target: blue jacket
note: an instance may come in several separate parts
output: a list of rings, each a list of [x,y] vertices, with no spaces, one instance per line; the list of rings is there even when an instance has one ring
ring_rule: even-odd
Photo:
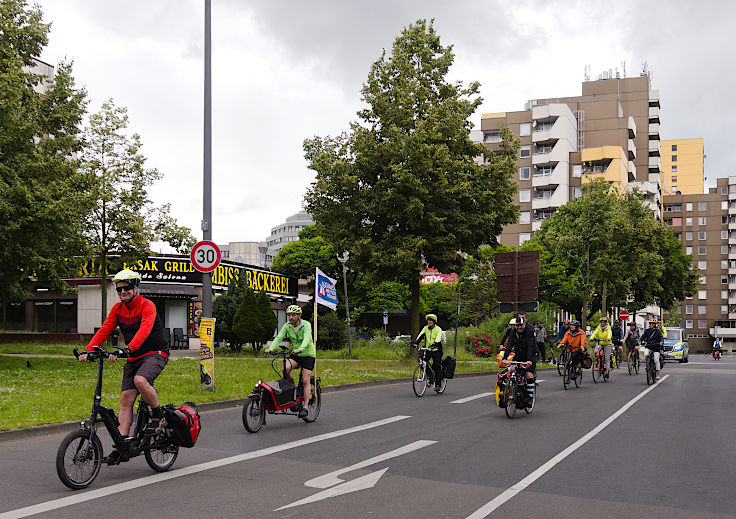
[[[642,335],[640,340],[642,344],[646,343],[646,347],[654,351],[660,351],[663,341],[663,337],[661,331],[657,327],[653,328],[647,328]]]

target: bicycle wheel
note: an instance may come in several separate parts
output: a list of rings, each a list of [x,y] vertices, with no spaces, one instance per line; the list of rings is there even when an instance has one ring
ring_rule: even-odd
[[[639,372],[640,364],[638,353],[635,354],[634,365],[634,369],[636,374],[640,373]]]
[[[152,448],[144,450],[144,456],[149,467],[158,472],[163,472],[168,470],[173,465],[177,458],[179,449],[179,446],[165,442],[161,444],[155,444]]]
[[[576,365],[574,369],[575,369],[574,379],[575,385],[578,389],[582,384],[583,372],[581,365]]]
[[[566,364],[566,351],[563,347],[560,352],[558,356],[557,363],[557,370],[559,375],[563,377],[565,362]]]
[[[427,373],[426,368],[421,365],[417,365],[414,371],[412,382],[413,386],[413,391],[417,397],[421,397],[425,392],[427,387],[428,381]]]
[[[647,385],[650,385],[654,383],[654,379],[655,373],[653,369],[653,362],[649,360],[649,357],[646,362],[645,371],[646,369],[646,377]]]
[[[79,429],[68,434],[63,440],[57,452],[56,462],[57,474],[64,485],[75,490],[85,488],[92,483],[98,474],[102,463],[102,448],[100,440],[96,435],[90,443],[90,431],[85,429]]]
[[[563,381],[563,386],[565,390],[567,390],[570,384],[570,377],[571,361],[567,361],[563,369],[563,373],[562,377]]]
[[[447,385],[447,378],[443,378],[439,389],[436,389],[436,391],[439,395],[440,394],[444,393],[445,390]]]
[[[629,352],[627,364],[628,371],[629,375],[633,375],[634,371],[634,354],[633,352]]]
[[[505,411],[508,418],[511,419],[515,416],[516,412],[516,382],[512,376],[507,383],[505,387],[504,398],[506,404]]]
[[[251,395],[246,400],[243,407],[242,416],[242,421],[245,428],[249,433],[257,433],[265,422],[265,412],[262,399],[260,395]]]
[[[599,355],[597,353],[592,368],[592,376],[594,383],[598,383],[601,377],[601,366],[602,362]]]
[[[314,422],[319,414],[321,407],[321,385],[319,379],[318,381],[312,383],[311,390],[312,397],[307,406],[308,411],[308,415],[302,418],[305,422],[309,423]]]

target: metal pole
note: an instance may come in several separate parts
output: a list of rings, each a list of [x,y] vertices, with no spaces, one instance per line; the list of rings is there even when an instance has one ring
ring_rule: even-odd
[[[460,298],[460,286],[458,282],[457,289],[457,304],[456,323],[455,328],[454,349],[454,353],[453,357],[456,358],[457,346],[458,327],[459,323]]]
[[[212,240],[212,227],[211,222],[212,214],[211,191],[212,157],[211,94],[211,0],[205,0],[204,74],[204,150],[203,185],[203,213],[202,228],[204,240]],[[212,289],[210,273],[202,273],[202,305],[203,317],[212,317]]]
[[[344,263],[343,266],[343,270],[344,288],[346,311],[347,326],[349,349],[349,356],[352,357],[352,346],[350,328],[350,318],[349,309],[347,288],[346,277],[346,273],[347,269]]]

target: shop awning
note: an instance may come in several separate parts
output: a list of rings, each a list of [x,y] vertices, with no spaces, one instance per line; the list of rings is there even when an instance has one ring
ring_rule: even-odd
[[[176,298],[190,298],[198,296],[194,286],[181,284],[149,283],[141,283],[140,290],[141,294],[145,296],[169,297]]]

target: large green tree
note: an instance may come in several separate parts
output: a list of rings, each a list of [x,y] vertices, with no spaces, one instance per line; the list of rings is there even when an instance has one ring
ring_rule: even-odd
[[[315,268],[319,268],[326,274],[336,278],[341,271],[334,247],[319,234],[315,226],[306,226],[299,234],[299,240],[287,244],[280,249],[272,265],[272,269],[283,274],[303,279],[308,279],[315,276]]]
[[[79,261],[85,254],[85,243],[81,225],[90,206],[86,196],[89,180],[77,167],[76,153],[81,150],[80,127],[85,108],[85,91],[75,87],[71,64],[63,63],[57,67],[52,80],[41,75],[33,58],[39,56],[48,39],[49,25],[41,22],[42,14],[38,7],[29,8],[24,0],[2,0],[0,4],[0,219],[3,223],[0,227],[0,285],[0,303],[24,299],[32,277],[54,291],[68,288],[61,278],[76,274]]]
[[[313,138],[305,141],[304,148],[309,167],[316,172],[316,180],[306,195],[307,208],[314,217],[323,235],[339,250],[350,250],[350,265],[358,271],[374,273],[380,280],[399,280],[409,285],[411,293],[412,336],[416,336],[419,328],[420,271],[427,265],[446,272],[459,271],[461,261],[456,251],[476,250],[483,243],[493,244],[503,225],[516,221],[518,209],[512,202],[516,188],[511,179],[516,167],[517,144],[505,130],[502,152],[490,155],[482,145],[471,141],[469,119],[481,102],[478,82],[465,87],[461,82],[449,83],[446,78],[454,59],[451,46],[443,46],[432,24],[420,20],[404,29],[394,42],[390,56],[385,52],[372,66],[361,94],[367,108],[358,112],[359,122],[352,122],[350,132],[335,138]],[[489,161],[483,166],[474,160],[486,154]]]
[[[117,253],[124,262],[148,256],[151,242],[160,239],[166,241],[180,252],[187,252],[196,242],[188,228],[177,225],[168,212],[169,205],[154,209],[147,189],[162,176],[158,169],[145,167],[146,158],[141,152],[141,141],[138,133],[128,134],[128,117],[126,108],[116,106],[111,98],[101,106],[101,110],[91,116],[85,133],[86,143],[82,160],[83,170],[95,181],[89,193],[95,205],[86,222],[87,238],[100,270],[102,303],[101,314],[103,321],[107,314],[106,279],[108,269],[107,260],[109,253]]]

